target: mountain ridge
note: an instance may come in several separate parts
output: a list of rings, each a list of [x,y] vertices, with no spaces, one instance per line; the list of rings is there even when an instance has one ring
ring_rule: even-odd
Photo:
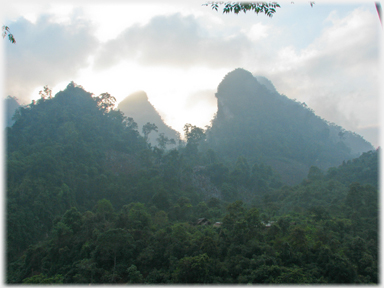
[[[15,118],[15,124],[7,128],[6,235],[7,283],[18,284],[86,284],[124,284],[128,283],[169,284],[213,283],[217,284],[254,283],[320,283],[378,283],[378,215],[377,189],[379,149],[330,169],[325,173],[317,167],[311,166],[306,177],[297,185],[282,185],[280,178],[270,167],[251,158],[239,157],[231,163],[207,146],[203,129],[190,125],[186,132],[187,143],[170,150],[149,145],[146,137],[139,134],[137,124],[119,110],[111,109],[115,100],[108,92],[97,97],[71,82],[66,89],[49,98],[44,97],[20,108]],[[240,117],[235,113],[227,122],[226,132],[245,132],[242,125],[254,122],[252,110],[240,116],[251,117],[233,129],[233,121]],[[247,133],[239,133],[239,144],[233,148],[238,152],[241,143],[247,149]],[[291,155],[281,159],[289,164],[301,163]],[[280,132],[270,125],[266,131]],[[245,126],[250,131],[254,128]]]
[[[173,139],[177,142],[180,138],[180,134],[165,123],[162,118],[158,112],[150,102],[147,95],[145,91],[137,91],[129,95],[118,104],[117,108],[124,113],[127,117],[132,117],[139,127],[140,133],[142,126],[149,122],[149,123],[153,123],[158,127],[158,132],[151,132],[148,138],[149,142],[154,146],[158,145],[156,140],[162,132],[164,136],[170,138],[168,139]]]
[[[355,133],[345,130],[341,127],[327,121],[316,115],[313,110],[308,107],[303,103],[298,102],[278,93],[271,82],[265,77],[258,77],[264,84],[260,83],[252,73],[241,68],[237,68],[227,74],[218,86],[215,96],[218,100],[218,109],[208,133],[208,139],[209,145],[227,157],[234,159],[241,156],[257,161],[265,162],[281,173],[288,173],[284,182],[291,184],[297,183],[303,179],[310,166],[314,165],[324,169],[334,166],[340,165],[342,161],[358,157],[362,153],[375,149],[371,144]]]

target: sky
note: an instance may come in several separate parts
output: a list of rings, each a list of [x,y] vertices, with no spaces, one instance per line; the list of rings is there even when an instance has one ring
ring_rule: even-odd
[[[298,101],[306,103],[317,115],[346,129],[358,133],[375,146],[379,146],[380,104],[381,47],[383,31],[374,2],[332,2],[318,1],[311,7],[308,1],[278,1],[281,6],[272,18],[251,12],[238,14],[223,14],[203,5],[204,1],[61,1],[27,1],[15,0],[2,3],[2,25],[9,26],[18,43],[14,44],[3,40],[3,98],[9,95],[17,97],[22,105],[40,97],[38,92],[47,84],[55,94],[64,89],[72,81],[95,95],[108,92],[119,102],[132,93],[141,90],[147,93],[149,100],[169,126],[181,132],[184,124],[189,123],[202,127],[209,125],[217,109],[215,94],[218,86],[226,74],[237,68],[243,68],[256,75],[264,76],[271,80],[278,92]]]

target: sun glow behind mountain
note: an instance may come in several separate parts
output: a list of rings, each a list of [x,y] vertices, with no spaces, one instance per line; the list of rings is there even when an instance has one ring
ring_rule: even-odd
[[[17,1],[6,3],[6,21],[17,36],[17,45],[6,45],[5,50],[7,62],[6,66],[5,95],[15,96],[25,104],[39,97],[38,93],[45,85],[49,85],[55,93],[64,89],[69,82],[73,81],[96,95],[107,92],[116,97],[118,102],[135,91],[142,90],[146,92],[150,101],[162,116],[166,123],[181,132],[185,122],[202,127],[209,124],[217,109],[214,96],[217,86],[226,74],[236,68],[241,67],[257,75],[264,75],[273,82],[278,92],[305,103],[321,117],[362,135],[376,146],[378,145],[379,49],[380,23],[373,3],[343,4],[338,5],[317,3],[312,9],[308,4],[282,4],[273,18],[248,13],[239,15],[218,13],[194,1],[152,3],[146,1],[121,3],[93,4],[80,1],[75,4],[54,4],[43,1],[33,6]]]

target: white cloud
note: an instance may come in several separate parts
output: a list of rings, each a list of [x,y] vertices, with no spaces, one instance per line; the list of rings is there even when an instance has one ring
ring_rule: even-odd
[[[212,115],[217,112],[217,100],[215,96],[216,90],[210,89],[206,89],[208,90],[203,90],[197,91],[189,95],[186,99],[183,111],[187,111],[189,117],[192,119],[194,118],[193,115],[198,115],[200,116],[191,123],[195,125],[203,128],[210,123],[212,119]],[[192,122],[190,119],[189,122]]]
[[[241,33],[231,34],[226,37],[219,37],[209,36],[205,28],[201,26],[195,16],[183,16],[180,14],[175,14],[170,16],[160,16],[154,17],[146,26],[135,25],[130,27],[114,40],[107,42],[96,59],[96,64],[99,69],[113,65],[124,59],[134,59],[143,65],[154,66],[158,65],[180,67],[204,66],[216,68],[221,67],[230,67],[236,65],[241,57],[250,49],[251,43],[247,37]]]
[[[279,92],[307,103],[317,114],[326,119],[353,131],[357,131],[360,126],[374,125],[378,123],[379,69],[379,46],[380,28],[377,22],[377,16],[363,9],[356,9],[343,18],[339,18],[333,12],[327,21],[331,21],[332,25],[324,29],[320,36],[311,44],[307,48],[297,51],[294,46],[283,47],[278,51],[277,60],[271,67],[265,67],[266,76],[270,78]]]
[[[359,134],[359,135],[363,135],[364,139],[368,141],[373,144],[375,148],[379,147],[380,140],[379,139],[380,125],[372,125],[368,126],[364,126],[360,127],[360,125],[355,132]]]
[[[200,95],[190,96],[198,91],[215,90],[225,74],[239,67],[269,78],[279,92],[305,102],[320,116],[352,130],[378,124],[378,40],[381,29],[376,12],[359,9],[348,13],[349,8],[326,16],[325,11],[333,10],[333,5],[321,9],[292,5],[282,8],[273,19],[260,15],[234,15],[218,13],[198,3],[187,6],[178,2],[159,5],[145,0],[143,5],[136,3],[123,3],[80,5],[82,9],[69,13],[71,5],[48,5],[45,13],[54,13],[55,17],[35,17],[24,9],[30,19],[35,19],[33,23],[22,18],[12,23],[12,31],[17,37],[18,45],[7,45],[6,57],[7,93],[21,98],[30,96],[31,91],[46,84],[53,86],[73,80],[95,94],[108,91],[121,100],[135,90],[145,90],[157,108],[164,113],[163,117],[176,126],[193,118],[211,118],[214,112],[191,107],[199,107],[190,102],[191,113],[184,111],[187,99],[199,100]],[[95,60],[94,65],[88,65],[90,57]]]
[[[29,102],[30,94],[37,86],[49,85],[53,86],[59,82],[68,79],[68,84],[76,75],[77,71],[87,65],[89,54],[93,52],[97,46],[97,42],[92,34],[92,28],[89,23],[73,17],[69,24],[61,24],[53,22],[53,16],[47,15],[43,15],[38,18],[34,24],[24,18],[20,18],[16,21],[9,24],[16,38],[17,45],[6,45],[6,79],[5,92],[9,95],[15,96],[25,102]]]
[[[268,37],[269,33],[270,27],[259,22],[253,25],[252,25],[247,35],[250,40],[254,42],[257,42],[264,38]]]

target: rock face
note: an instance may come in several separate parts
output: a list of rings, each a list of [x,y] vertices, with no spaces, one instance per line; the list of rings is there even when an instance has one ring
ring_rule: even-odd
[[[168,126],[164,122],[159,114],[150,102],[149,102],[147,94],[143,91],[138,91],[127,96],[124,100],[119,103],[118,108],[128,117],[132,117],[137,124],[139,128],[139,132],[142,133],[142,126],[148,122],[153,123],[158,127],[158,132],[153,131],[149,134],[148,141],[153,145],[157,145],[156,139],[158,138],[160,133],[164,133],[164,135],[170,139],[174,139],[177,143],[180,137],[179,133]]]
[[[292,184],[300,182],[307,174],[310,166],[317,166],[323,170],[333,166],[341,165],[342,161],[357,157],[363,152],[374,150],[373,146],[359,135],[345,130],[341,127],[330,123],[319,117],[303,103],[297,102],[279,94],[267,78],[260,76],[254,77],[250,72],[239,68],[227,74],[219,85],[217,90],[218,110],[208,134],[208,143],[218,152],[225,157],[235,159],[240,156],[246,157],[249,161],[264,162],[271,166],[282,175],[283,183]]]

